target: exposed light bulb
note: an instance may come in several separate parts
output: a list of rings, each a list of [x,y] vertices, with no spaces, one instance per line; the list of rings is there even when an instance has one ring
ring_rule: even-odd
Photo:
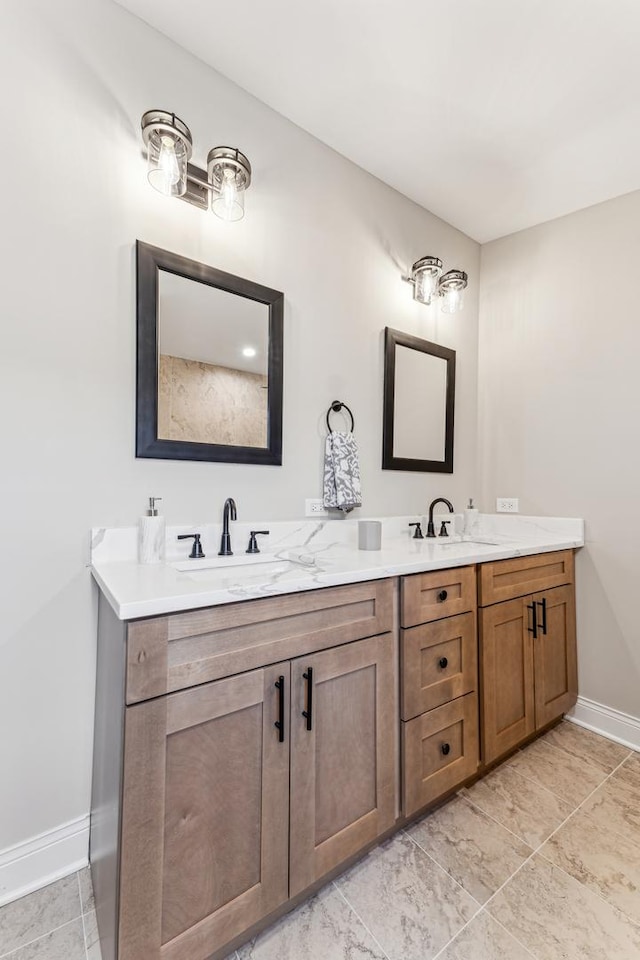
[[[157,181],[158,187],[161,191],[170,196],[173,192],[172,188],[180,181],[180,168],[175,148],[175,141],[170,137],[165,135],[160,137],[161,145],[157,166],[160,176]]]

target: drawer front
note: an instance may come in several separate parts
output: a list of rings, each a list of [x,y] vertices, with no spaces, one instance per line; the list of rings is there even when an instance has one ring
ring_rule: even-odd
[[[224,605],[133,622],[127,626],[127,704],[230,676],[273,663],[393,630],[394,581],[389,579]]]
[[[469,566],[402,577],[401,615],[403,627],[410,627],[475,610],[476,603],[475,567]]]
[[[477,647],[475,614],[467,613],[458,616],[403,630],[401,635],[402,677],[401,703],[402,719],[407,720],[477,689]]]
[[[403,813],[408,816],[457,787],[477,771],[479,763],[478,712],[477,693],[471,693],[402,724],[403,782]]]
[[[478,585],[478,602],[482,607],[574,582],[574,555],[572,550],[566,550],[498,561],[488,562],[479,566]]]

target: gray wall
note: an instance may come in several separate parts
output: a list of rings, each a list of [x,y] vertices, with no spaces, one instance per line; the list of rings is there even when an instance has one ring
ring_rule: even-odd
[[[640,255],[640,193],[634,193],[489,244],[482,247],[479,369],[480,461],[484,509],[495,510],[495,496],[519,496],[521,513],[585,517],[587,545],[578,555],[577,578],[580,695],[638,717],[640,713],[640,629],[638,617],[638,578],[640,574],[640,325],[635,301]]]
[[[4,526],[0,660],[0,850],[87,814],[89,800],[95,652],[95,597],[88,570],[88,530],[93,525],[132,525],[151,494],[161,496],[169,523],[218,519],[224,498],[233,493],[242,519],[300,517],[306,497],[320,496],[324,413],[331,399],[342,398],[353,408],[362,456],[364,514],[423,512],[432,496],[445,494],[458,506],[475,493],[478,245],[324,146],[107,0],[4,0],[0,52],[5,138],[2,152],[2,353],[3,465],[1,473]],[[279,468],[135,460],[134,453],[135,324],[133,243],[138,238],[286,292],[284,466]],[[457,349],[456,473],[449,477],[381,471],[382,333],[386,324]],[[244,222],[232,225],[154,192],[146,183],[138,125],[143,110],[153,107],[172,109],[191,126],[200,163],[209,147],[230,142],[246,151],[255,169]],[[466,311],[458,317],[434,319],[399,278],[415,258],[431,253],[470,274]]]

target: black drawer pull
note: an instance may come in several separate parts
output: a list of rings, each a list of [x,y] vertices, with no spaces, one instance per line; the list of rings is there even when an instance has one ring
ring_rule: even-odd
[[[283,744],[285,737],[285,693],[284,691],[285,679],[282,674],[275,683],[275,686],[278,691],[278,720],[273,724],[279,730],[279,742]]]
[[[446,657],[441,657],[439,660],[439,666],[441,669],[445,669],[448,665],[448,658]]]
[[[448,594],[447,590],[443,589],[438,593],[437,598],[438,602],[443,602],[447,600]]]
[[[528,632],[533,633],[533,639],[537,639],[538,635],[537,628],[537,622],[536,603],[534,600],[531,605],[527,605],[527,610],[532,612],[532,619],[533,627],[527,627]]]
[[[306,729],[311,732],[312,728],[313,695],[313,668],[309,667],[306,672],[303,673],[303,677],[307,682],[307,709],[302,711],[302,716],[306,718]]]
[[[448,756],[448,753],[449,755],[451,749],[450,744],[445,742],[441,746],[441,751],[444,756]]]

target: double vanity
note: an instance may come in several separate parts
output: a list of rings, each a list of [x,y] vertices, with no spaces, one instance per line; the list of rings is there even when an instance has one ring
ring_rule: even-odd
[[[216,554],[221,530],[213,527],[200,531],[205,555],[190,569],[176,539],[193,528],[169,528],[167,541],[175,551],[164,565],[140,566],[135,561],[135,530],[95,530],[91,569],[100,588],[97,698],[91,836],[91,861],[103,960],[201,960],[221,958],[415,816],[424,812],[555,721],[574,704],[577,693],[574,575],[574,550],[585,542],[580,520],[480,516],[473,543],[457,537],[419,541],[410,538],[408,517],[384,520],[381,551],[356,550],[357,521],[274,523],[259,545],[271,562],[206,567],[206,557]],[[234,537],[242,545],[247,531],[235,524]]]

